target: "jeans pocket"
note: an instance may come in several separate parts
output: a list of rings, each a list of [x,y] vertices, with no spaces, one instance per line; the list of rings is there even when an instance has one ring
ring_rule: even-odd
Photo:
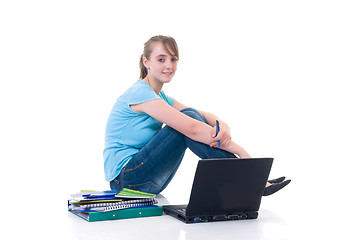
[[[126,173],[133,171],[134,171],[139,168],[144,164],[142,161],[141,163],[135,166],[131,166],[131,167],[130,169],[128,165],[130,164],[128,164],[123,170],[123,172]]]
[[[153,173],[149,172],[148,173],[148,168],[146,168],[144,162],[136,163],[135,161],[133,162],[130,161],[125,167],[122,172],[122,184],[123,188],[128,188],[134,190],[151,193],[153,193],[157,194],[160,189],[159,185],[152,181],[151,174]]]

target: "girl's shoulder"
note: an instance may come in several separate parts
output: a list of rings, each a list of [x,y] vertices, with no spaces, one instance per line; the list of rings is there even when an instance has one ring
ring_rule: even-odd
[[[146,81],[142,80],[138,80],[131,86],[131,90],[134,92],[141,92],[143,94],[157,95],[156,93]]]
[[[118,101],[126,102],[128,104],[136,104],[147,101],[160,98],[155,92],[146,82],[141,80],[138,80],[130,86],[118,99]]]

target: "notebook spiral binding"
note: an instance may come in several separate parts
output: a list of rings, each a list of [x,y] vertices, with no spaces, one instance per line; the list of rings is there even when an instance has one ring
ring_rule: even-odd
[[[106,207],[101,211],[107,212],[105,211],[110,211],[123,209],[135,207],[144,206],[148,206],[156,204],[157,202],[156,200],[152,200],[147,202],[135,203],[127,204],[111,206]]]
[[[133,199],[135,200],[130,200],[118,202],[110,203],[97,203],[82,205],[81,206],[83,209],[88,210],[100,211],[104,212],[109,211],[124,209],[133,207],[146,206],[153,205],[158,203],[157,200],[153,199]]]

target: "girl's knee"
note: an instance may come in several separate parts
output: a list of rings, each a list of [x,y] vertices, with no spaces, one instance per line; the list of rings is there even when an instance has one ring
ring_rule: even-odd
[[[193,108],[185,108],[181,110],[181,112],[188,116],[200,121],[205,122],[207,122],[205,118],[201,115],[202,114],[195,109]]]

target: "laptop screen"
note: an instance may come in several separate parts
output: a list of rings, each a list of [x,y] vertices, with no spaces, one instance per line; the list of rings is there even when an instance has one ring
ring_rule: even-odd
[[[196,215],[221,214],[225,213],[230,214],[245,211],[258,211],[265,185],[267,181],[272,164],[274,158],[252,158],[248,159],[217,159],[199,160],[192,188],[190,199],[187,209],[187,215]]]

